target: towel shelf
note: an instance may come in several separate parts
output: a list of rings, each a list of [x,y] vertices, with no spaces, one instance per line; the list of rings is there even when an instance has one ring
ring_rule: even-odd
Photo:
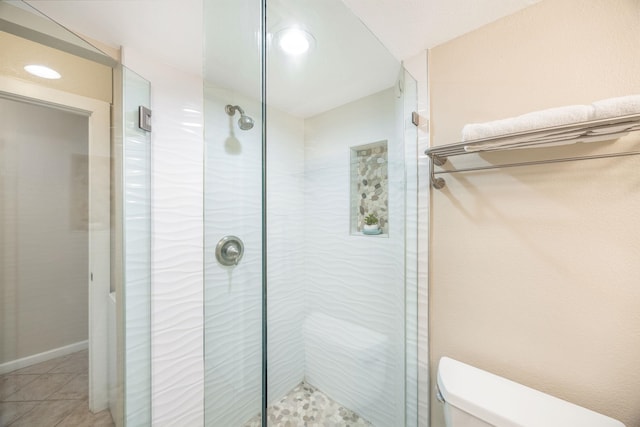
[[[425,150],[425,154],[431,158],[430,173],[433,188],[440,189],[445,186],[444,178],[435,178],[439,174],[464,172],[533,165],[603,158],[617,157],[640,154],[640,151],[634,151],[619,153],[564,158],[474,167],[461,169],[435,170],[435,166],[442,167],[447,163],[449,157],[476,153],[562,145],[580,142],[586,142],[615,139],[631,132],[640,130],[640,113],[617,117],[570,124],[509,134],[488,138],[462,142],[435,147]]]

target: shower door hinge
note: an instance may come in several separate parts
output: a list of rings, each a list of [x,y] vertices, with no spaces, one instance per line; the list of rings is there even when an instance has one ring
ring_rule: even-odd
[[[151,123],[151,118],[152,112],[150,109],[143,106],[139,106],[139,113],[138,117],[139,119],[138,126],[139,128],[148,132],[151,132],[152,128]]]
[[[414,111],[411,115],[411,119],[412,123],[416,126],[419,126],[419,115],[418,113]]]

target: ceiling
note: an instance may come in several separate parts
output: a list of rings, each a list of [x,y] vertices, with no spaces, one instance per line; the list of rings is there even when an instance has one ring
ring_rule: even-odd
[[[342,0],[371,30],[377,36],[396,58],[403,60],[411,57],[423,50],[431,48],[534,4],[542,0]]]
[[[301,26],[314,34],[318,44],[306,57],[292,60],[270,49],[268,62],[268,103],[296,116],[307,117],[389,87],[397,78],[400,61],[530,5],[540,0],[268,0],[268,31],[271,35],[283,27],[293,24]],[[256,30],[259,23],[259,10],[239,0],[77,0],[27,0],[27,2],[68,28],[114,47],[125,46],[160,61],[198,75],[203,73],[203,48],[205,52],[204,77],[207,82],[260,98],[260,61]],[[203,47],[203,22],[206,33]]]

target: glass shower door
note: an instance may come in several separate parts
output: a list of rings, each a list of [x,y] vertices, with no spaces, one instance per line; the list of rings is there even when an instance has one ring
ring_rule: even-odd
[[[210,0],[205,2],[205,338],[205,425],[213,427],[311,425],[400,427],[417,425],[416,260],[416,129],[410,117],[416,105],[416,82],[341,0],[282,0],[244,1]],[[374,216],[377,220],[370,231],[363,226]]]
[[[417,425],[417,366],[416,189],[417,131],[410,114],[416,109],[416,85],[412,77],[341,0],[267,0],[267,195],[267,339],[268,371],[267,418],[269,426],[307,425],[400,427]]]
[[[151,82],[122,65],[116,72],[116,83],[122,94],[122,99],[116,99],[118,135],[115,139],[114,185],[120,190],[114,201],[115,211],[114,268],[117,272],[114,281],[115,298],[120,298],[122,314],[117,324],[113,349],[117,347],[120,351],[110,367],[114,379],[112,383],[120,389],[112,390],[111,400],[118,403],[115,417],[117,425],[130,426],[151,425],[151,132],[140,127],[140,108],[150,108]]]
[[[261,3],[257,1],[207,0],[204,5],[205,23],[205,86],[204,90],[205,156],[204,228],[205,236],[205,314],[205,425],[230,427],[260,424],[263,380],[262,314],[262,140],[261,57],[260,41]]]

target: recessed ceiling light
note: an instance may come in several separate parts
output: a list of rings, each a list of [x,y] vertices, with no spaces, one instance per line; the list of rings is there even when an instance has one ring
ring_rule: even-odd
[[[36,76],[48,79],[60,79],[61,75],[56,71],[50,68],[43,65],[28,65],[23,68],[29,73]]]
[[[315,43],[314,37],[309,33],[303,30],[296,28],[287,28],[276,33],[276,38],[278,45],[283,52],[290,55],[300,55],[305,53],[313,47]]]

